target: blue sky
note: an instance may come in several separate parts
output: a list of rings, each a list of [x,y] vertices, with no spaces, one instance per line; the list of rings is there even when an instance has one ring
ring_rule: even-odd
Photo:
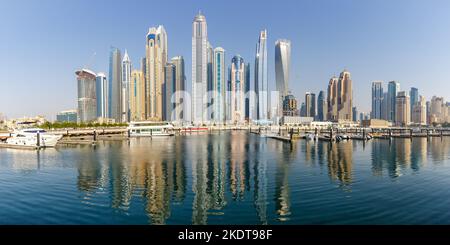
[[[149,27],[163,24],[168,34],[169,56],[184,55],[186,63],[186,72],[189,88],[191,79],[191,24],[196,13],[201,10],[207,18],[209,39],[214,47],[221,46],[226,49],[227,61],[235,54],[240,54],[253,68],[256,43],[260,29],[268,28],[269,81],[274,88],[274,44],[277,38],[291,39],[292,45],[292,57],[290,89],[302,103],[306,91],[318,92],[326,89],[329,78],[346,68],[352,73],[354,92],[354,103],[360,111],[369,112],[371,82],[375,80],[398,80],[402,90],[415,86],[419,88],[419,93],[429,98],[435,94],[449,98],[450,88],[450,1],[444,0],[308,0],[259,0],[171,0],[167,1],[135,0],[120,1],[96,0],[87,1],[83,0],[0,0],[0,53],[4,56],[0,60],[0,112],[11,118],[41,114],[53,120],[57,111],[76,108],[76,82],[74,71],[90,63],[92,53],[97,53],[89,67],[97,72],[108,71],[108,53],[110,46],[127,49],[135,69],[139,67],[139,60],[145,53],[145,36]]]

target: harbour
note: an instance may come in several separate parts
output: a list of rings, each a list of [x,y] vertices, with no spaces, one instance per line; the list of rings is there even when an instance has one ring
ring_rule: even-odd
[[[209,126],[201,128],[201,130],[192,130],[192,127],[172,127],[169,134],[164,136],[178,135],[207,134],[218,132],[239,131],[244,131],[261,136],[288,142],[294,142],[301,139],[312,140],[332,141],[349,140],[369,140],[373,138],[381,139],[408,138],[423,137],[425,138],[450,136],[450,128],[361,128],[325,128],[327,129],[281,126]],[[133,136],[128,127],[118,127],[116,128],[98,128],[90,129],[86,128],[78,129],[48,130],[48,134],[53,135],[62,135],[61,140],[58,141],[58,145],[74,145],[78,144],[91,145],[95,144],[99,141],[122,140],[127,140]],[[0,147],[5,148],[39,149],[43,146],[30,146],[10,145],[2,143],[11,136],[11,133],[4,132],[0,135]],[[151,133],[143,136],[152,138],[158,136]]]
[[[55,148],[49,148],[33,151],[5,148],[0,148],[0,196],[9,197],[0,199],[0,223],[7,224],[226,224],[447,224],[450,219],[446,203],[450,202],[447,192],[450,172],[450,137],[423,137],[362,140],[345,140],[337,143],[326,141],[297,140],[293,144],[241,130],[231,130],[179,135],[163,138],[137,137],[121,140],[98,140],[95,145],[85,144],[59,145]]]

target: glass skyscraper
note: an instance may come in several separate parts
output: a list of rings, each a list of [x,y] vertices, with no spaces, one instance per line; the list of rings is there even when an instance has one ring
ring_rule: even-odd
[[[175,83],[174,90],[175,92],[174,97],[175,103],[175,107],[173,112],[174,116],[173,120],[177,122],[181,122],[185,121],[185,117],[187,105],[184,96],[183,96],[186,89],[186,84],[185,67],[184,60],[183,56],[177,56],[170,59],[175,68]]]
[[[226,87],[225,72],[226,72],[225,65],[225,51],[222,47],[218,47],[214,49],[213,70],[213,92],[212,90],[213,98],[213,121],[216,123],[225,123],[225,97],[226,91],[227,85]]]
[[[387,120],[393,122],[395,122],[396,112],[396,101],[397,93],[398,93],[400,89],[400,85],[398,82],[394,81],[390,81],[388,85],[387,100]]]
[[[277,116],[282,117],[282,106],[284,97],[287,95],[289,86],[288,87],[289,81],[290,68],[291,52],[291,42],[288,40],[277,40],[275,44],[275,65],[276,87],[277,91],[279,94],[279,99],[277,107],[278,107],[278,111]]]
[[[383,82],[381,81],[374,81],[372,84],[372,105],[371,118],[374,119],[382,119],[382,103],[384,94],[383,93]]]
[[[315,94],[310,92],[306,92],[305,97],[305,109],[306,117],[311,117],[315,118],[316,114],[316,105]]]
[[[173,113],[174,105],[171,100],[173,95],[175,91],[176,75],[176,69],[174,64],[172,63],[168,63],[165,65],[165,69],[164,71],[165,77],[163,93],[163,120],[171,122],[175,120],[175,117]]]
[[[409,94],[410,98],[410,111],[413,112],[414,106],[416,104],[419,102],[419,93],[417,88],[413,87],[412,86]],[[411,121],[412,119],[412,112],[411,114]]]
[[[245,75],[244,73],[245,79],[245,83],[244,85],[245,89],[244,93],[245,103],[245,120],[249,122],[253,121],[254,119],[255,114],[254,109],[254,98],[250,95],[252,95],[250,92],[251,88],[250,77],[250,63],[245,64]]]
[[[327,119],[327,104],[326,97],[324,91],[320,91],[318,95],[317,102],[317,120],[320,121],[326,121]]]
[[[258,42],[256,47],[255,68],[255,81],[254,79],[256,98],[255,100],[256,118],[259,121],[264,121],[268,120],[268,95],[268,70],[267,66],[268,62],[267,53],[267,30],[260,31]]]
[[[103,73],[98,73],[96,77],[96,97],[97,111],[97,115],[96,113],[97,118],[108,118],[109,116],[109,102],[108,104],[109,96],[109,92],[107,79],[105,74]]]
[[[130,120],[130,106],[129,91],[131,76],[131,61],[126,50],[122,61],[122,96],[121,98],[122,104],[121,108],[122,110],[121,114],[122,118],[122,122],[126,122]]]
[[[78,98],[78,122],[88,122],[96,120],[97,111],[96,90],[96,74],[88,69],[84,69],[76,71],[77,78]]]
[[[194,124],[201,124],[207,121],[207,85],[208,81],[207,76],[207,54],[208,48],[207,25],[205,16],[200,13],[194,17],[192,25],[192,114],[191,119]]]
[[[109,69],[109,80],[108,78],[109,86],[109,92],[108,107],[109,107],[108,111],[109,115],[108,117],[113,119],[117,122],[121,122],[122,117],[121,116],[122,111],[121,108],[122,103],[121,102],[122,93],[121,70],[121,53],[119,49],[112,47],[110,52]]]
[[[207,115],[207,121],[211,121],[213,118],[213,105],[212,107],[213,101],[213,65],[214,53],[213,46],[209,43],[211,42],[207,42],[207,93],[208,91],[207,98],[207,110],[208,108]]]

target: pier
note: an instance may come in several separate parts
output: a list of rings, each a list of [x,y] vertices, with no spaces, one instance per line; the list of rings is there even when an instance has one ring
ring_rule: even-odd
[[[30,150],[38,150],[42,147],[37,146],[33,146],[19,145],[14,145],[10,144],[0,143],[0,148],[8,148],[13,149]]]
[[[348,128],[310,128],[294,126],[268,126],[246,125],[237,126],[235,125],[206,126],[201,127],[201,131],[184,127],[175,127],[172,132],[176,135],[186,135],[209,134],[214,132],[229,131],[246,131],[252,134],[255,134],[272,139],[291,143],[301,139],[320,141],[325,141],[358,140],[381,139],[404,138],[425,137],[429,138],[450,136],[450,128],[434,128],[430,127],[418,128],[402,128],[398,127],[384,128],[364,128],[360,127]],[[94,145],[99,141],[120,141],[130,139],[130,131],[125,127],[118,127],[114,128],[94,128],[48,130],[47,134],[64,135],[57,145]],[[35,150],[40,150],[41,146],[32,146],[12,145],[0,143],[0,148],[28,149]],[[0,136],[0,142],[6,142],[9,133],[5,133]]]
[[[267,137],[287,141],[294,141],[298,139],[308,139],[326,141],[335,141],[339,137],[344,137],[341,139],[363,140],[367,140],[372,138],[385,139],[397,138],[432,137],[439,137],[450,136],[450,128],[370,128],[364,128],[360,127],[356,128],[329,128],[325,129],[315,128],[314,129],[301,127],[273,126],[269,127],[250,127],[250,133],[264,135]]]

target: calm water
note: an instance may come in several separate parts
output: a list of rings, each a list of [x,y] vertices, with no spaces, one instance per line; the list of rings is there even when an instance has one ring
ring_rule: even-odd
[[[167,139],[133,139],[129,141],[114,141],[102,142],[95,147],[89,146],[61,147],[37,152],[8,149],[0,149],[0,224],[7,224],[450,224],[450,138],[417,139],[375,140],[364,143],[360,141],[337,143],[297,141],[294,145],[241,132],[232,132],[210,135],[179,136]]]

